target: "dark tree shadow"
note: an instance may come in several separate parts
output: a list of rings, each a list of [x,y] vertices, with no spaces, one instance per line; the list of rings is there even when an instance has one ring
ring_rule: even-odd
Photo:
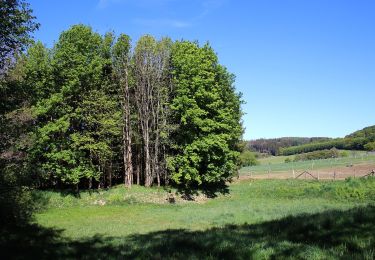
[[[271,221],[252,225],[229,225],[202,231],[172,230],[159,231],[146,234],[137,234],[124,237],[105,237],[98,235],[88,239],[73,240],[62,237],[61,230],[46,229],[35,225],[27,225],[23,227],[7,227],[1,231],[0,250],[4,259],[131,259],[203,259],[207,258],[216,259],[246,259],[269,258],[275,259],[290,258],[300,259],[313,257],[318,251],[320,259],[335,258],[373,259],[375,255],[375,206],[367,206],[344,211],[328,211],[317,214],[308,214],[287,217],[280,220]]]
[[[187,186],[189,187],[179,186],[177,188],[177,193],[180,194],[183,199],[188,200],[194,200],[194,197],[202,193],[209,198],[216,198],[219,194],[226,195],[224,194],[229,194],[229,187],[227,183],[223,181],[211,185],[207,184],[203,186]]]

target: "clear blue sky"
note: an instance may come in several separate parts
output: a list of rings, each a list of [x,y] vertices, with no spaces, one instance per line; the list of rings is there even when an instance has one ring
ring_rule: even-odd
[[[61,1],[29,0],[41,27],[34,37],[51,47],[58,38],[60,32],[77,23],[88,24],[101,34],[109,30],[130,35],[134,41],[144,34],[151,34],[157,37],[169,36],[173,39],[197,40],[201,43],[209,42],[217,52],[221,63],[236,75],[236,88],[243,93],[243,98],[247,103],[242,107],[246,114],[243,119],[246,129],[244,138],[249,139],[288,136],[320,136],[339,137],[366,126],[375,124],[375,0],[251,0],[247,1],[209,0],[70,0]]]

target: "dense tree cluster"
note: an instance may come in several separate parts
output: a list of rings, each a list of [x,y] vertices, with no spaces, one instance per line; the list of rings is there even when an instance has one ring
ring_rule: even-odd
[[[302,161],[311,160],[328,159],[333,158],[344,157],[348,156],[347,152],[346,151],[340,152],[337,149],[333,148],[332,149],[326,150],[322,150],[305,153],[301,154],[297,154],[294,158],[294,161]]]
[[[331,138],[319,137],[311,137],[313,138],[305,137],[281,137],[283,138],[263,139],[265,138],[254,140],[249,141],[249,146],[251,150],[261,153],[265,153],[273,155],[278,155],[279,153],[280,148],[284,148],[289,147],[302,145],[317,142],[326,141],[330,139]]]
[[[13,69],[8,72],[1,86],[13,92],[4,101],[1,115],[4,121],[2,129],[1,159],[6,166],[17,165],[17,170],[36,180],[37,186],[58,187],[69,185],[77,187],[107,187],[123,181],[128,187],[135,183],[147,186],[173,183],[182,187],[203,187],[226,182],[237,171],[239,160],[239,141],[242,135],[241,116],[241,98],[234,88],[234,77],[219,62],[214,50],[208,45],[201,46],[196,42],[182,41],[173,42],[168,37],[158,40],[148,35],[141,37],[132,48],[129,36],[122,34],[117,37],[112,33],[100,35],[87,26],[77,25],[63,32],[53,48],[49,49],[39,42],[32,45],[25,54],[20,55]]]

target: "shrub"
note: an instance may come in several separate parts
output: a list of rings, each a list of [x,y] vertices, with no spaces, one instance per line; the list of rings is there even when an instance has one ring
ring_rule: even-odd
[[[259,162],[256,158],[256,156],[254,152],[251,152],[247,150],[248,151],[243,151],[240,155],[240,163],[242,167],[252,166],[260,164],[259,163]]]
[[[295,156],[294,161],[298,161],[315,160],[321,159],[336,158],[340,156],[340,155],[337,149],[333,148],[334,149],[317,151],[301,154]]]
[[[371,151],[375,151],[375,141],[373,142],[367,143],[364,147],[366,150]]]

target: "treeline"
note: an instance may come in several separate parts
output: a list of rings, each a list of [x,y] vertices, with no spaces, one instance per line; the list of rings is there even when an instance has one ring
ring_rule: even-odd
[[[314,160],[325,159],[342,157],[346,157],[348,156],[347,152],[339,152],[337,149],[333,148],[328,150],[323,150],[305,153],[303,154],[297,154],[294,158],[294,160],[295,162],[299,161]]]
[[[243,130],[241,124],[241,96],[234,89],[234,76],[221,65],[213,49],[207,44],[200,46],[197,42],[181,41],[174,42],[168,38],[158,40],[148,35],[141,37],[133,47],[129,36],[122,34],[117,37],[112,33],[100,35],[87,26],[77,25],[63,32],[53,48],[49,49],[39,42],[30,46],[26,52],[14,57],[14,64],[1,78],[0,117],[1,121],[0,132],[1,138],[0,157],[4,172],[21,172],[33,179],[37,187],[63,187],[72,185],[78,188],[108,187],[116,183],[125,183],[128,187],[135,183],[146,186],[172,184],[187,188],[211,186],[224,183],[237,171],[239,163],[239,143]]]
[[[330,139],[331,138],[319,137],[306,138],[304,137],[282,137],[284,138],[265,139],[261,139],[253,140],[249,141],[249,146],[251,150],[261,153],[265,153],[273,155],[279,155],[279,152],[280,148],[284,148],[293,146],[297,146],[311,143],[315,142],[326,141]]]
[[[290,155],[310,152],[314,151],[330,149],[332,148],[350,150],[368,150],[370,151],[375,150],[375,127],[372,126],[356,132],[344,138],[339,138],[328,141],[319,142],[290,147],[284,148],[280,148],[280,155]]]

